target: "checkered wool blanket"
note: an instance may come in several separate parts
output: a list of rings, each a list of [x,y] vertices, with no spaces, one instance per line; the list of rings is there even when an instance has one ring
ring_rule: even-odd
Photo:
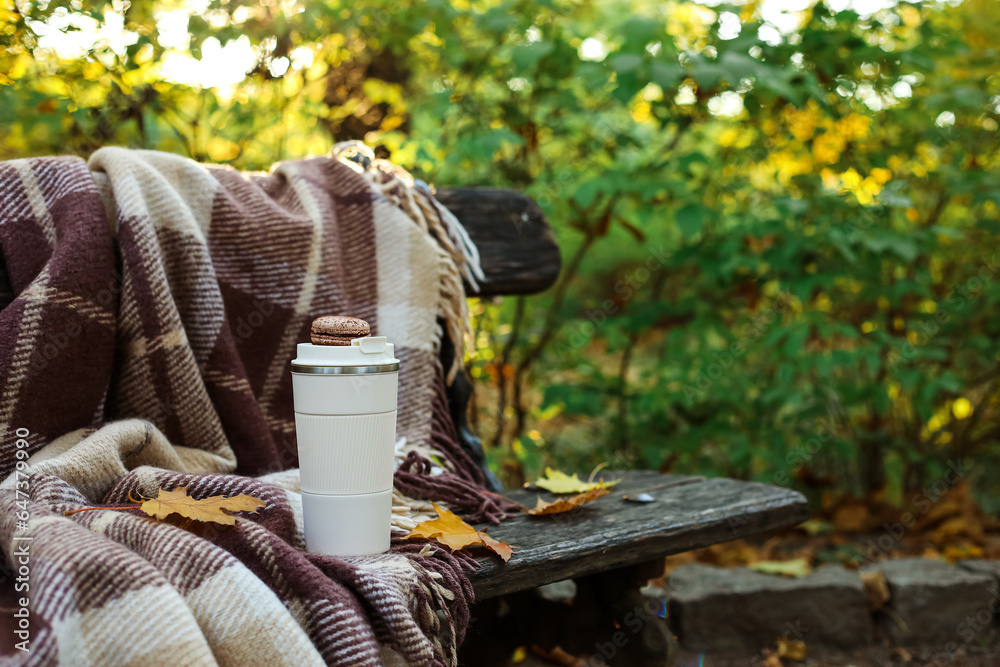
[[[340,559],[304,553],[289,362],[319,314],[345,314],[367,319],[376,334],[388,336],[401,360],[394,537],[426,516],[429,500],[444,501],[469,520],[496,520],[510,509],[482,490],[482,474],[457,444],[444,393],[448,373],[438,357],[445,331],[460,350],[449,371],[460,368],[465,311],[462,275],[475,279],[475,251],[458,222],[405,174],[352,146],[354,162],[335,156],[282,163],[267,174],[238,172],[155,152],[102,148],[90,158],[42,158],[0,163],[0,246],[16,299],[0,313],[0,497],[0,545],[5,577],[0,586],[0,660],[36,664],[119,665],[454,665],[473,593],[464,572],[471,559],[431,544],[395,539],[388,555]],[[113,505],[183,485],[195,497],[248,493],[267,501],[267,508],[230,526],[156,521],[136,511],[89,511],[66,517],[64,511],[94,505]]]

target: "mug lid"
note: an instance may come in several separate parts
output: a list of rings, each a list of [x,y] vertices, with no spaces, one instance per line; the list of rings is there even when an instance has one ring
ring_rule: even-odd
[[[325,374],[348,374],[390,372],[399,371],[399,360],[394,357],[394,346],[388,342],[385,336],[369,337],[353,339],[351,345],[334,346],[328,345],[315,345],[311,343],[301,343],[297,345],[297,356],[291,363],[293,373]]]

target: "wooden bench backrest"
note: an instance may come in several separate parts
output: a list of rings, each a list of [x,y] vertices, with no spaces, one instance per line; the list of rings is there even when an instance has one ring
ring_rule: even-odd
[[[479,249],[485,279],[478,290],[467,289],[470,296],[526,295],[543,291],[553,284],[558,276],[561,265],[560,251],[550,226],[540,208],[527,196],[515,190],[492,188],[446,188],[438,191],[437,198],[458,217]],[[0,253],[0,310],[7,306],[15,296],[9,281],[3,257]]]
[[[448,188],[437,191],[437,197],[464,225],[470,237],[478,247],[485,279],[481,281],[477,291],[466,285],[469,296],[525,295],[540,292],[551,286],[557,278],[561,267],[560,251],[552,230],[539,206],[525,195],[515,190],[492,188]],[[488,486],[495,491],[502,491],[502,485],[488,469],[479,439],[468,429],[467,407],[472,387],[467,376],[460,374],[449,388],[449,406],[462,444],[486,475]],[[3,257],[0,252],[0,311],[10,304],[15,297],[6,269]],[[441,358],[447,367],[454,355],[451,341],[444,340]]]

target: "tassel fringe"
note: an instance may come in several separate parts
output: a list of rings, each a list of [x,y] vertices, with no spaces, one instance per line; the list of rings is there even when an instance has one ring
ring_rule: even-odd
[[[335,157],[356,164],[374,189],[405,212],[421,229],[436,241],[441,280],[439,310],[449,336],[455,347],[455,358],[448,371],[446,381],[449,386],[458,372],[464,369],[464,357],[466,341],[471,339],[468,308],[462,277],[474,288],[478,290],[478,281],[484,279],[478,250],[457,218],[433,198],[430,188],[423,181],[417,181],[406,171],[388,161],[375,159],[373,151],[361,142],[351,141],[335,145],[332,152]]]

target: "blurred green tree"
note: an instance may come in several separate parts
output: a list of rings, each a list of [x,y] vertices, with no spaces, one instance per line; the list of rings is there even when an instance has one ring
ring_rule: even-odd
[[[0,2],[0,158],[69,152],[85,155],[104,143],[154,148],[251,169],[327,149],[338,139],[361,138],[421,176],[440,183],[514,186],[530,192],[555,225],[567,257],[559,284],[541,297],[474,304],[475,337],[470,364],[476,383],[476,419],[507,482],[516,483],[548,463],[583,469],[602,463],[753,478],[807,489],[896,494],[921,488],[956,458],[972,458],[981,489],[995,491],[983,474],[1000,454],[1000,361],[998,151],[1000,7],[988,0],[957,3],[827,0],[793,12],[775,0],[732,6],[689,2],[440,0],[121,2]]]

